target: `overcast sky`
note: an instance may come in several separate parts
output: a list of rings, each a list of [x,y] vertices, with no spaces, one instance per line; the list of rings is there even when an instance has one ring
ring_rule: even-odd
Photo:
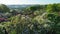
[[[25,4],[47,4],[56,3],[60,3],[60,0],[0,0],[0,4],[5,4],[7,5],[16,4],[14,5],[18,4],[20,5]]]

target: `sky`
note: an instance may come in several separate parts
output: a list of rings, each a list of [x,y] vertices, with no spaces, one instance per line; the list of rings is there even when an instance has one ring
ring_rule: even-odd
[[[12,5],[15,4],[13,5],[17,5],[28,4],[51,4],[56,3],[60,3],[60,0],[0,0],[0,4]]]

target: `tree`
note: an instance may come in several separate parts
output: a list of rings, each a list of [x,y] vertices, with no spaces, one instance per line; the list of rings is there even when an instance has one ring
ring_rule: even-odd
[[[6,5],[2,4],[0,4],[0,12],[5,13],[10,11],[10,10]]]
[[[51,21],[51,24],[50,25],[51,25],[51,28],[53,29],[51,30],[53,34],[57,34],[57,31],[60,32],[59,30],[60,30],[59,28],[60,28],[59,26],[60,26],[60,21],[59,20],[60,20],[60,16],[54,14],[49,14],[47,15],[47,19]],[[52,30],[53,30],[53,31]],[[60,34],[60,33],[59,34]]]
[[[42,6],[38,5],[35,5],[31,6],[27,8],[26,9],[25,13],[26,12],[29,14],[35,13],[33,12],[37,10],[43,9],[44,6],[40,5]]]
[[[49,13],[56,12],[60,12],[60,4],[51,4],[47,5],[47,9],[46,7],[47,12],[51,12]]]

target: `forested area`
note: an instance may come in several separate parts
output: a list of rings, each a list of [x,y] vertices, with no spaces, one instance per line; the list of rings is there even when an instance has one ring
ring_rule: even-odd
[[[60,34],[60,3],[56,3],[58,4],[54,4],[40,5],[34,5],[27,7],[26,8],[22,10],[23,9],[19,10],[21,9],[17,10],[15,9],[11,9],[5,5],[4,4],[0,4],[0,34]]]

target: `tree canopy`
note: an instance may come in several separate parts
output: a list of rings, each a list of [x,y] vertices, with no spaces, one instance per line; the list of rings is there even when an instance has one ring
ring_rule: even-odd
[[[51,12],[49,13],[56,12],[60,12],[60,4],[51,4],[47,5],[47,9],[46,7],[47,12]]]
[[[10,10],[6,5],[2,4],[0,4],[0,12],[5,13],[10,11]]]

